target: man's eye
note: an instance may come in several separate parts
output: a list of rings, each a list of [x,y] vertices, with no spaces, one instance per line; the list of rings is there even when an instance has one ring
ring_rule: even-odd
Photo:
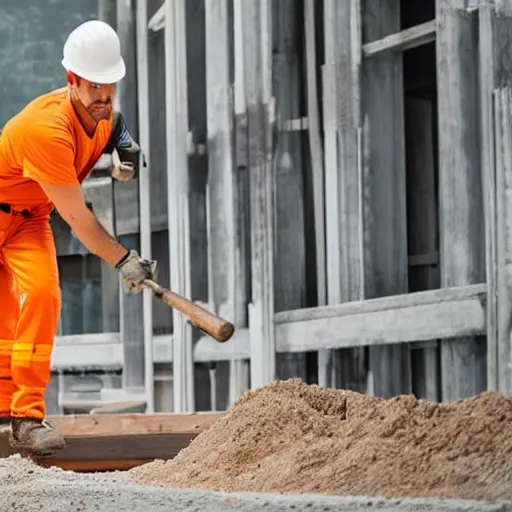
[[[100,84],[91,84],[91,87],[95,89],[100,89],[101,85],[100,87]]]

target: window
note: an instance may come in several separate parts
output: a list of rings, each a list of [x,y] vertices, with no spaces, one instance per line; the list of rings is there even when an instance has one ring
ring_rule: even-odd
[[[59,256],[58,261],[62,299],[61,311],[57,335],[65,335],[86,334],[104,332],[104,314],[111,315],[116,312],[104,312],[105,299],[102,295],[102,287],[105,276],[102,276],[102,262],[94,255],[86,254],[84,255],[73,255]],[[113,303],[109,303],[107,307],[118,311],[118,300]]]

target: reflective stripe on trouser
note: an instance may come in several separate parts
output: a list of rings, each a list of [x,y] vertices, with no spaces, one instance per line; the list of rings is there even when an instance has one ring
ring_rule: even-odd
[[[16,417],[25,417],[44,418],[46,413],[44,398],[46,388],[50,381],[51,357],[60,309],[60,294],[56,256],[51,228],[47,218],[13,219],[14,228],[0,246],[0,256],[4,270],[0,275],[0,294],[4,294],[3,283],[7,284],[7,279],[14,277],[23,299],[21,304],[17,293],[11,293],[5,296],[1,302],[5,303],[7,315],[0,317],[0,332],[8,332],[14,322],[16,326],[10,356],[7,342],[1,342],[0,367],[7,377],[0,380],[0,415],[6,403],[10,403],[10,414]],[[10,336],[0,336],[5,340]]]

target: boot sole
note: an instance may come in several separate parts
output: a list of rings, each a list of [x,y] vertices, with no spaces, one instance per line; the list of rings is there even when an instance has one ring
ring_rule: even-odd
[[[64,440],[60,445],[53,448],[42,449],[34,448],[27,448],[24,444],[17,441],[12,437],[12,433],[10,433],[9,438],[9,443],[12,449],[18,452],[23,456],[34,456],[43,458],[50,457],[63,450],[66,446],[66,442]]]

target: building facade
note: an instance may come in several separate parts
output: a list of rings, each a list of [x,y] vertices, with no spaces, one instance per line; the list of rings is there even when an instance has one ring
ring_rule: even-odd
[[[280,378],[300,377],[308,382],[385,396],[407,393],[438,401],[453,401],[489,389],[510,390],[509,263],[507,187],[510,181],[510,103],[508,86],[512,72],[508,34],[512,32],[512,1],[444,0],[179,0],[99,1],[97,12],[80,15],[103,18],[118,29],[129,73],[119,89],[119,106],[145,152],[138,179],[128,184],[111,182],[106,160],[84,184],[85,195],[104,225],[128,245],[160,261],[159,281],[235,323],[236,335],[224,345],[213,342],[148,293],[128,297],[119,285],[118,275],[85,249],[56,215],[54,221],[62,283],[63,307],[53,362],[55,385],[47,398],[57,412],[84,410],[110,403],[141,400],[149,412],[227,409],[244,391]],[[59,62],[59,47],[50,56]]]

